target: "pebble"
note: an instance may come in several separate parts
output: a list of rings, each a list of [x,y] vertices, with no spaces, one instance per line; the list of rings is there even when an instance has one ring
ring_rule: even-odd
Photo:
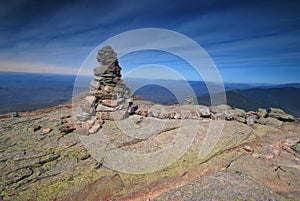
[[[49,128],[46,128],[42,130],[41,134],[46,134],[50,133],[53,129]]]

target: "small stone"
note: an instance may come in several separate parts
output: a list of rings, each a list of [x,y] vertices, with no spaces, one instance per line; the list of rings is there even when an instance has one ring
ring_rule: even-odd
[[[13,112],[11,115],[12,118],[17,117],[19,117],[19,113],[17,112]]]
[[[188,96],[185,98],[184,105],[194,105],[194,103],[195,105],[194,100],[192,96]]]
[[[102,100],[102,104],[105,106],[114,107],[118,106],[118,101],[116,100],[112,100],[104,99],[106,100]]]
[[[234,112],[225,110],[224,113],[225,117],[225,121],[226,120],[230,121],[235,119],[235,115]]]
[[[61,133],[67,134],[72,132],[76,129],[74,128],[72,128],[67,125],[64,125],[60,127],[59,130]]]
[[[147,110],[143,108],[139,108],[136,112],[136,114],[137,114],[144,117],[148,116],[148,111]]]
[[[160,112],[161,114],[160,108],[155,107],[151,108],[148,112],[148,116],[150,117],[154,117],[158,118],[160,116]]]
[[[99,66],[93,69],[95,77],[95,80],[102,79],[101,75],[102,77],[102,75],[105,71],[107,67],[105,66]]]
[[[252,124],[256,123],[257,119],[257,116],[255,115],[250,115],[252,116],[248,116],[246,120],[246,121],[248,125],[254,125]]]
[[[90,83],[90,87],[91,87],[95,89],[99,89],[101,87],[100,82],[96,81],[97,80],[92,80]]]
[[[225,120],[225,114],[223,113],[215,113],[212,115],[212,119],[215,120]]]
[[[192,118],[192,114],[190,110],[183,110],[181,114],[181,119],[191,119]]]
[[[253,153],[254,149],[250,146],[249,145],[245,145],[243,148],[245,151]]]
[[[53,129],[49,128],[46,128],[42,130],[41,134],[46,134],[50,133]]]
[[[115,111],[115,109],[111,107],[105,106],[101,104],[100,104],[96,107],[96,111],[99,112],[111,112]]]
[[[86,100],[90,105],[94,105],[96,100],[96,97],[94,96],[88,96],[85,98]]]
[[[68,123],[64,124],[70,128],[75,130],[76,128],[76,126],[74,122],[70,121],[71,122],[66,122]]]
[[[94,75],[94,80],[99,81],[103,80],[104,79],[100,76],[98,76]]]
[[[102,126],[98,123],[96,123],[91,127],[93,128],[89,129],[89,134],[93,134],[97,132],[98,132],[101,127]]]
[[[77,113],[76,118],[80,121],[86,121],[91,118],[90,117],[91,115],[89,113],[83,112],[78,114]]]
[[[41,126],[39,125],[34,125],[33,128],[34,133],[35,132],[41,129]]]
[[[114,91],[114,87],[112,87],[107,85],[104,87],[104,91],[109,92],[110,93]]]
[[[174,116],[174,119],[181,119],[181,113],[180,112],[176,112]]]
[[[246,119],[242,117],[237,117],[234,119],[238,122],[245,123],[247,123]]]
[[[208,108],[204,108],[199,110],[200,117],[202,117],[209,118],[211,114],[209,109]]]

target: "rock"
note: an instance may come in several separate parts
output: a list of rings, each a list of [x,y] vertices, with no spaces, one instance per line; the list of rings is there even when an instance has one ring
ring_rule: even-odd
[[[208,200],[212,201],[219,200],[234,200],[238,201],[245,200],[271,200],[284,201],[285,199],[275,192],[269,188],[260,183],[253,179],[237,172],[233,173],[226,171],[219,172],[213,173],[195,180],[189,183],[179,187],[167,191],[163,193],[158,197],[152,200],[154,201],[175,200],[182,200],[186,201],[193,200]]]
[[[148,116],[148,110],[143,108],[138,108],[140,109],[136,110],[136,114],[141,116],[144,117]]]
[[[192,96],[188,96],[185,98],[184,105],[194,105],[194,100]]]
[[[112,87],[107,85],[104,87],[104,91],[111,93],[114,91],[114,87]]]
[[[98,132],[101,127],[101,124],[97,123],[95,123],[89,130],[89,134],[93,134],[97,132]]]
[[[159,114],[158,118],[163,119],[169,119],[170,117],[170,113],[166,112],[168,111],[162,110]],[[149,112],[148,115],[149,117]]]
[[[259,108],[257,112],[258,116],[261,117],[267,117],[268,113],[266,109]]]
[[[96,100],[96,97],[94,96],[88,96],[85,98],[86,100],[90,105],[94,105]]]
[[[233,111],[229,110],[225,110],[224,112],[225,118],[225,120],[231,121],[229,120],[234,120],[235,114]]]
[[[115,110],[115,108],[110,107],[100,104],[98,106],[97,104],[96,111],[99,112],[114,112]]]
[[[103,77],[101,77],[104,72],[105,72],[106,68],[106,66],[99,66],[93,69],[95,77],[94,76],[94,80],[98,81],[103,80]]]
[[[267,123],[267,118],[265,118],[261,116],[258,120],[258,123],[264,125],[268,124]]]
[[[276,108],[270,108],[269,117],[272,117],[282,121],[295,121],[295,118],[291,115],[290,114],[286,114],[283,110]]]
[[[77,128],[72,128],[68,125],[65,125],[61,126],[58,130],[62,133],[67,134],[72,132]]]
[[[241,109],[236,109],[236,108],[233,110],[234,114],[234,118],[240,117],[245,118],[247,117],[247,115],[246,111]]]
[[[46,134],[50,133],[53,129],[49,128],[46,128],[42,130],[41,133],[42,134]]]
[[[148,115],[150,117],[154,117],[158,118],[159,117],[161,112],[160,110],[161,109],[157,107],[153,107],[149,110]]]
[[[90,114],[85,112],[82,112],[78,114],[77,113],[76,118],[80,121],[88,121],[86,120],[90,119],[91,115]]]
[[[19,117],[19,113],[17,112],[13,112],[11,115],[12,118],[17,117]]]
[[[248,125],[252,125],[257,122],[257,116],[255,115],[251,115],[246,118],[246,122]]]
[[[223,113],[215,113],[210,117],[214,120],[224,120],[225,118],[225,114]]]
[[[106,46],[101,49],[99,49],[97,57],[97,61],[101,64],[104,65],[108,65],[112,64],[117,61],[117,55],[114,51],[111,46],[108,45]]]
[[[128,110],[128,114],[130,115],[134,115],[136,110],[137,110],[137,107],[129,107]]]
[[[207,108],[203,108],[199,110],[200,117],[202,117],[209,118],[211,115],[210,110]]]
[[[113,107],[117,107],[118,105],[118,101],[116,100],[112,100],[104,99],[103,101],[102,99],[102,104],[105,106]]]
[[[38,125],[34,125],[33,128],[34,133],[35,132],[41,129],[41,126],[37,124]]]
[[[174,119],[181,119],[181,113],[180,112],[176,112],[174,116]]]
[[[270,125],[278,127],[280,127],[282,123],[281,121],[275,118],[269,117],[267,118],[266,119],[266,125]]]
[[[247,123],[247,120],[245,118],[241,117],[236,117],[235,120],[242,123]]]
[[[192,114],[190,110],[182,110],[181,115],[181,119],[191,119],[192,118]]]
[[[99,89],[101,87],[100,82],[96,81],[97,80],[92,80],[90,83],[90,87],[92,87],[94,89]]]

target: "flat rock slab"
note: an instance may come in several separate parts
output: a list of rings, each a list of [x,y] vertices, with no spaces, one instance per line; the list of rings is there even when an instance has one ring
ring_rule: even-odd
[[[239,174],[235,173],[225,172],[218,172],[201,178],[181,187],[168,191],[164,193],[155,200],[157,201],[182,200],[180,201],[203,200],[217,200],[219,201],[236,200],[234,201],[243,200],[263,201],[268,200],[281,201],[285,200],[284,198],[274,192],[269,188],[255,181],[250,179],[244,175]]]

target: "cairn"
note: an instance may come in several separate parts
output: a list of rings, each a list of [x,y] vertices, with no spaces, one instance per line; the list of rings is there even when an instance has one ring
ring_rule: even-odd
[[[81,134],[88,130],[88,134],[97,132],[100,128],[104,120],[121,120],[128,117],[129,115],[134,113],[136,109],[132,106],[133,100],[131,90],[127,87],[125,82],[121,78],[121,68],[119,65],[117,55],[114,51],[111,46],[106,46],[98,51],[97,61],[101,65],[93,69],[94,73],[94,79],[90,83],[90,88],[89,95],[85,97],[85,103],[81,105],[82,111],[77,117],[81,122],[80,126]]]

